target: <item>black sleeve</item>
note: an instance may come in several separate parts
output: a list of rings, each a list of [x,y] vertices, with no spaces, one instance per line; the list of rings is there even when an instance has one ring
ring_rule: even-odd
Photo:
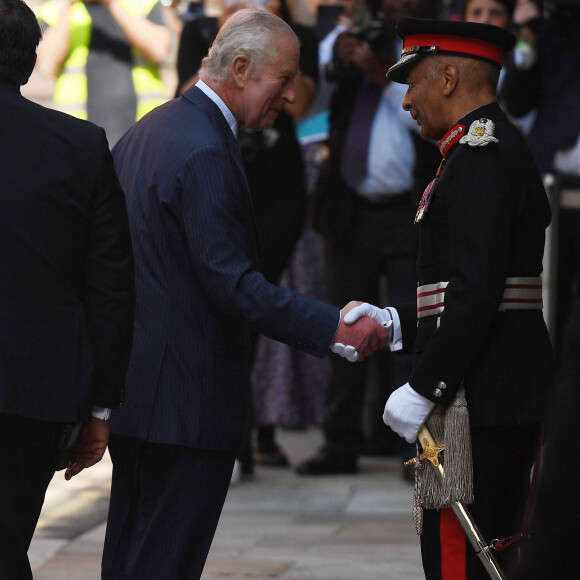
[[[542,93],[541,88],[542,84],[540,64],[540,55],[532,68],[525,70],[517,69],[515,65],[511,60],[506,63],[506,73],[501,88],[499,99],[511,116],[520,117],[526,115],[537,105]]]
[[[132,341],[135,309],[135,281],[133,257],[125,198],[114,169],[113,160],[102,129],[102,162],[91,200],[90,225],[84,272],[84,289],[83,294],[95,355],[94,383],[95,391],[95,404],[103,407],[116,408],[122,403],[123,393]]]
[[[318,84],[318,73],[319,69],[318,54],[318,41],[313,28],[295,24],[292,27],[300,41],[300,69],[303,74],[311,78]]]

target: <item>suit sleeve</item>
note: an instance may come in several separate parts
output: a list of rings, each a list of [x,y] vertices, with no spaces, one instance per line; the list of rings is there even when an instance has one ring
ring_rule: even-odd
[[[207,148],[197,152],[191,157],[182,177],[183,200],[182,205],[190,257],[208,299],[217,310],[226,312],[231,316],[244,318],[260,333],[317,356],[325,356],[339,324],[339,309],[289,290],[270,284],[254,269],[251,236],[253,229],[250,199],[245,185],[240,183],[244,176],[235,166],[228,151],[222,151],[216,148]]]
[[[133,258],[125,199],[114,170],[112,158],[103,132],[101,136],[101,169],[98,173],[91,202],[90,215],[89,237],[85,260],[84,281],[84,300],[95,356],[94,389],[94,404],[103,407],[118,408],[122,401],[132,339],[135,310],[135,287]]]

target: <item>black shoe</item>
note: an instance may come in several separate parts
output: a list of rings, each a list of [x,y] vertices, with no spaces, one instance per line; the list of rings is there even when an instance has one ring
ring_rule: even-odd
[[[358,469],[356,457],[348,456],[339,456],[334,454],[330,454],[326,451],[320,451],[317,455],[301,463],[296,469],[297,475],[322,475],[345,474],[352,474],[357,473]]]
[[[276,443],[268,442],[268,444],[258,445],[255,453],[254,454],[254,460],[256,464],[269,467],[288,467],[289,463],[286,456]]]

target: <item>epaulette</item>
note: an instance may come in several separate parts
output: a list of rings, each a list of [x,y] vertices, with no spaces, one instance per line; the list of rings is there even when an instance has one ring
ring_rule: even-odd
[[[495,125],[492,120],[485,118],[481,118],[472,123],[468,131],[459,141],[460,144],[467,145],[471,147],[484,147],[490,144],[500,142],[494,135]]]

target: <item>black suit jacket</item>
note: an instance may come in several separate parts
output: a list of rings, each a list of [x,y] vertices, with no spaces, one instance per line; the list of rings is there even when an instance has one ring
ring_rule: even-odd
[[[112,415],[112,432],[153,442],[209,449],[235,450],[239,447],[248,400],[251,357],[251,329],[317,356],[326,355],[339,323],[339,309],[271,284],[256,269],[256,235],[250,195],[237,142],[220,109],[195,85],[178,98],[158,108],[140,121],[116,144],[113,153],[119,178],[126,193],[136,262],[137,310],[134,341],[127,383],[127,404]]]
[[[93,405],[116,408],[121,403],[132,333],[134,306],[134,283],[132,253],[124,198],[115,174],[104,131],[92,124],[40,106],[22,97],[17,86],[0,79],[0,173],[2,209],[0,213],[0,265],[0,411],[46,421],[71,422],[88,418]]]

